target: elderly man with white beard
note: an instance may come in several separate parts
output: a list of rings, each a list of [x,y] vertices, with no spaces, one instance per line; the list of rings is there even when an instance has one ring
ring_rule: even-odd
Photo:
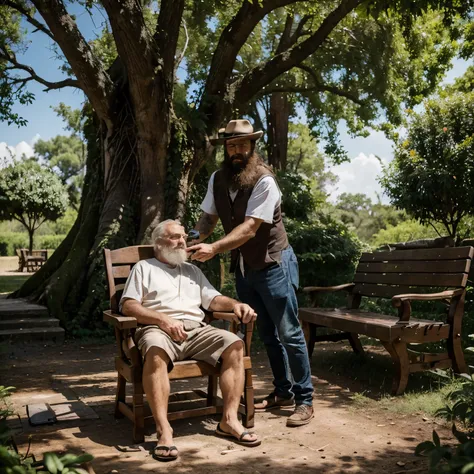
[[[238,408],[244,385],[243,341],[231,332],[212,327],[203,322],[204,314],[201,308],[212,311],[225,311],[234,312],[236,319],[245,323],[256,319],[256,314],[250,306],[224,296],[215,290],[198,267],[187,262],[186,233],[178,221],[168,220],[158,224],[151,237],[155,247],[155,258],[140,261],[133,268],[126,283],[120,303],[122,314],[136,318],[139,325],[135,335],[135,341],[144,359],[143,386],[156,423],[158,442],[154,450],[154,457],[162,462],[176,460],[179,452],[173,442],[173,431],[167,417],[168,402],[170,387],[167,371],[171,370],[175,361],[186,359],[202,360],[215,366],[221,360],[220,386],[223,398],[223,416],[216,430],[216,435],[228,438],[241,445],[252,447],[260,445],[262,441],[253,433],[246,431],[238,419]]]

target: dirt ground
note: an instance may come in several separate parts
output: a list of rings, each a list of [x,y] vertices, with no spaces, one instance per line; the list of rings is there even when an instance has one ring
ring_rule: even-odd
[[[353,391],[363,389],[346,374],[333,374],[330,367],[313,369],[315,418],[309,426],[289,429],[285,425],[289,411],[257,413],[255,430],[263,439],[262,446],[255,448],[244,448],[212,435],[217,423],[217,418],[197,418],[173,422],[176,443],[180,452],[179,460],[172,463],[160,463],[154,460],[148,452],[154,444],[155,435],[150,431],[143,446],[132,445],[131,424],[127,419],[114,420],[113,405],[116,375],[113,369],[114,344],[88,345],[75,342],[67,342],[62,346],[22,345],[5,347],[1,356],[0,384],[16,386],[17,390],[12,397],[13,406],[20,415],[22,432],[15,437],[22,452],[26,451],[31,435],[31,451],[38,459],[46,451],[88,452],[94,456],[93,466],[96,473],[132,473],[159,472],[172,469],[176,473],[215,473],[225,471],[230,474],[239,473],[298,473],[303,472],[326,473],[416,473],[427,472],[425,459],[414,456],[414,448],[421,441],[431,438],[432,431],[435,427],[442,439],[449,439],[448,429],[418,413],[413,415],[391,415],[386,412],[355,410],[351,398]],[[29,425],[25,406],[30,403],[58,403],[77,400],[91,408],[90,412],[99,418],[62,421],[54,425],[35,427]],[[271,392],[272,380],[265,354],[260,352],[253,357],[255,390],[258,396]],[[205,378],[191,381],[175,383],[173,388],[180,391],[198,386],[205,387]],[[340,344],[320,345],[313,356],[313,362],[324,351],[341,348]]]

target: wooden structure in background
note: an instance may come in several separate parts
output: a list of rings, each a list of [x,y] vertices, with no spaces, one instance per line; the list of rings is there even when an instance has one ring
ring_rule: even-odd
[[[473,247],[413,250],[397,250],[390,252],[378,252],[362,254],[352,283],[329,287],[308,287],[303,290],[314,295],[312,308],[300,308],[299,315],[304,331],[309,353],[312,354],[315,342],[348,339],[355,352],[362,353],[363,349],[358,337],[361,334],[380,340],[393,359],[396,371],[392,387],[393,394],[399,395],[405,391],[409,373],[437,368],[451,368],[458,373],[468,372],[461,345],[461,330],[467,281],[474,250]],[[446,304],[446,315],[443,321],[415,319],[411,315],[411,302],[440,300]],[[390,298],[393,306],[398,309],[398,317],[360,310],[362,297]],[[321,292],[347,291],[348,295],[347,307],[342,309],[325,309],[317,307],[317,295]],[[448,344],[446,353],[423,353],[410,350],[407,346],[411,343],[425,343],[444,341]],[[343,332],[318,336],[317,329],[322,327],[335,329]]]

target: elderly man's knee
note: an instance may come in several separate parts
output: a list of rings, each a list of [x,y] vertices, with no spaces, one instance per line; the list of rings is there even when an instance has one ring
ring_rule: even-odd
[[[235,363],[239,363],[243,359],[244,351],[244,346],[243,341],[240,340],[233,343],[224,350],[221,356],[222,360],[225,362]]]
[[[154,346],[152,346],[147,352],[145,356],[145,365],[149,366],[153,370],[155,370],[163,368],[167,368],[170,362],[170,359],[166,351],[161,348]]]

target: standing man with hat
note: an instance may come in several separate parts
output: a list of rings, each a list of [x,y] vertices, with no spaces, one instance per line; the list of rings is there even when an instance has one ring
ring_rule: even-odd
[[[224,144],[224,160],[220,169],[211,176],[206,197],[201,205],[203,213],[195,228],[200,234],[199,242],[209,237],[220,218],[226,234],[223,238],[211,244],[199,243],[190,247],[188,251],[193,252],[191,259],[203,262],[222,252],[231,251],[231,272],[235,272],[237,292],[240,300],[250,305],[257,313],[257,325],[260,337],[265,345],[274,377],[274,391],[254,406],[259,410],[295,406],[295,412],[287,419],[287,426],[300,426],[309,423],[313,417],[312,396],[313,392],[309,359],[303,333],[298,320],[298,306],[295,292],[299,283],[298,265],[296,257],[289,243],[282,219],[281,206],[281,194],[273,173],[255,151],[255,143],[263,134],[262,130],[255,132],[248,120],[232,120],[219,133],[218,138],[210,140],[213,145]]]

